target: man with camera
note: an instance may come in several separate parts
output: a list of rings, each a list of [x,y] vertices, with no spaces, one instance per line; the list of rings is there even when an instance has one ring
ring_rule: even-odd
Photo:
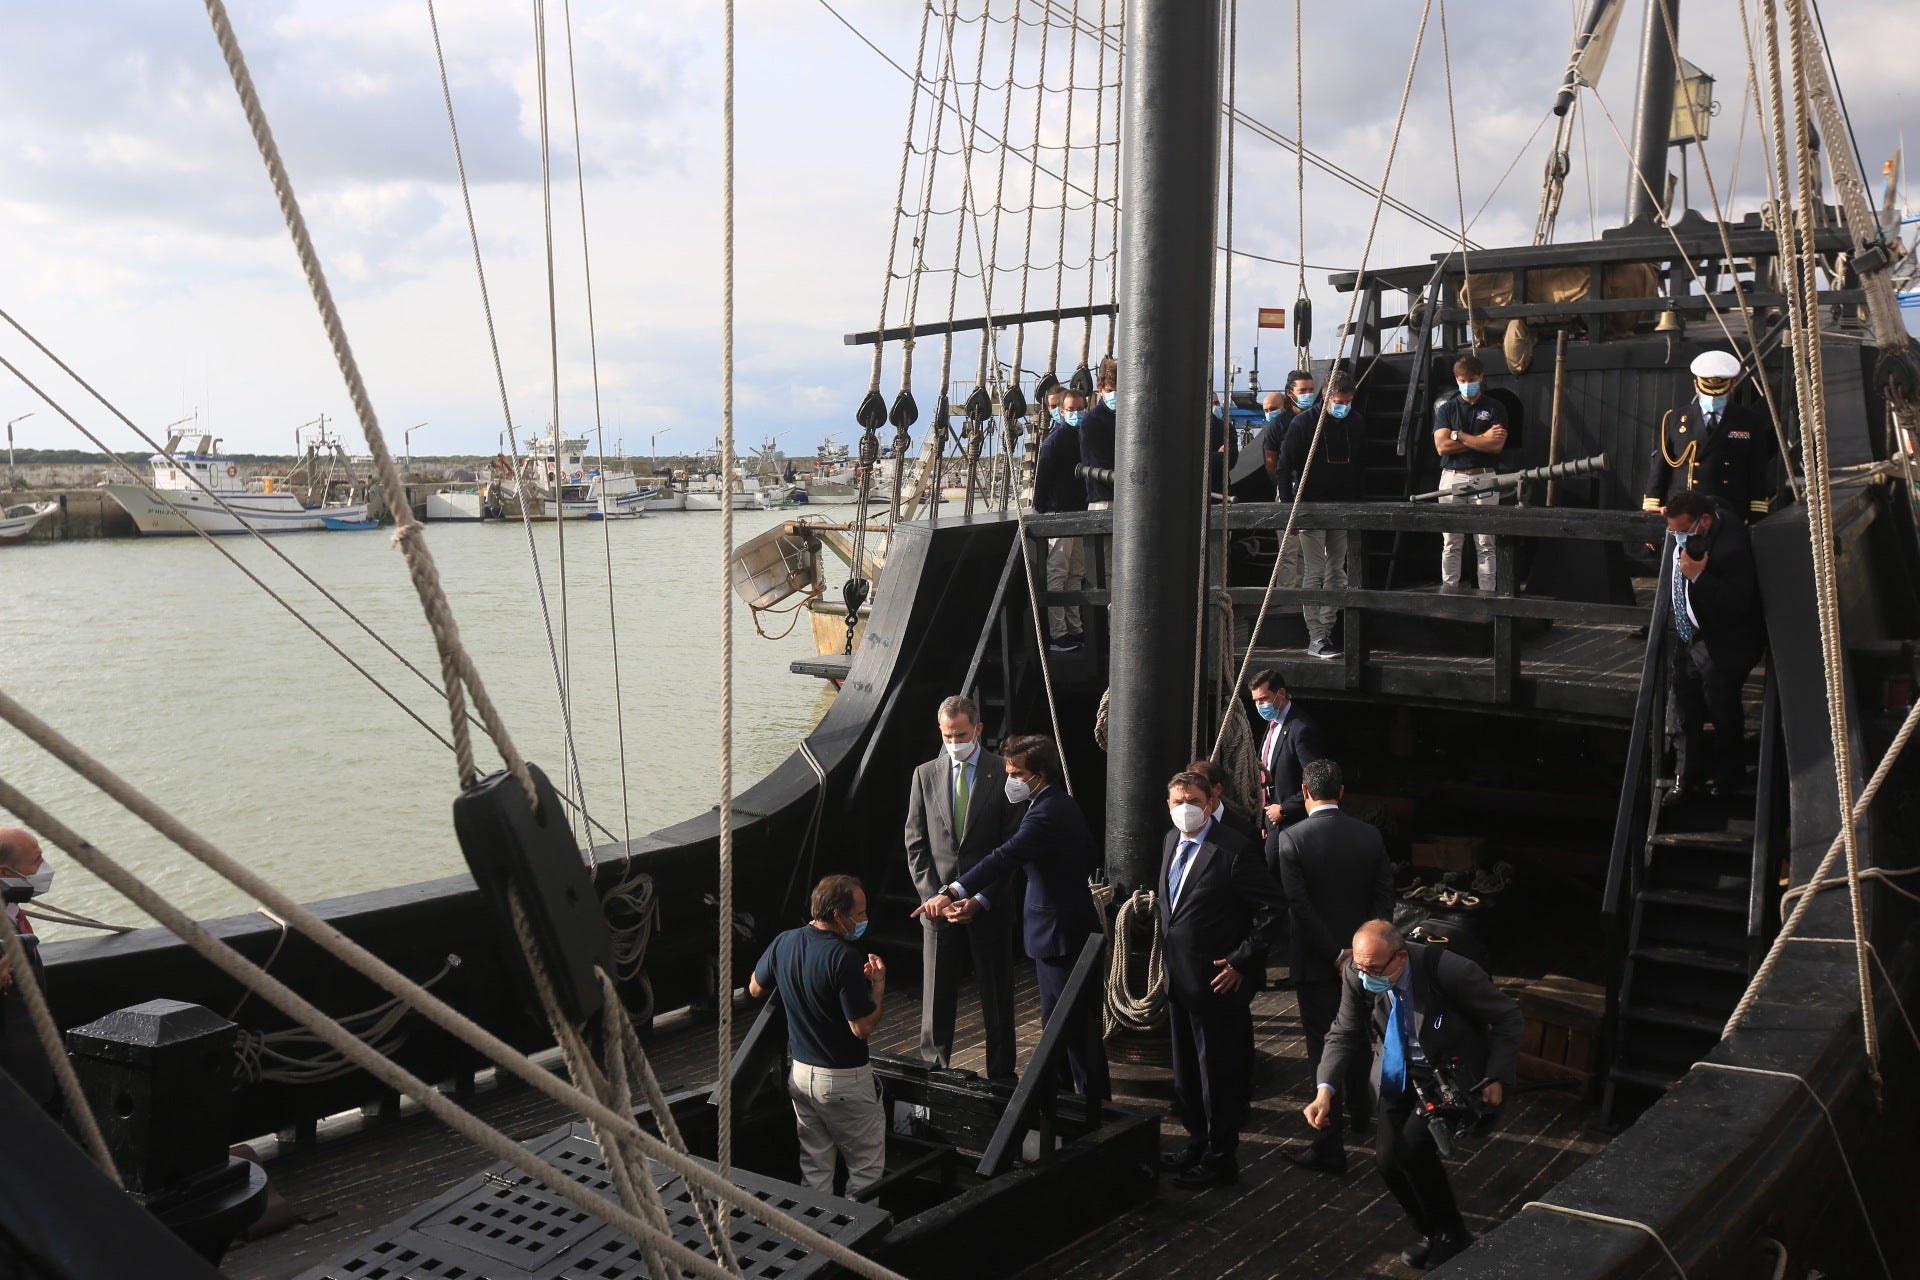
[[[1365,922],[1353,935],[1351,959],[1342,967],[1342,1002],[1317,1071],[1317,1093],[1303,1113],[1315,1130],[1329,1127],[1349,1063],[1379,1039],[1371,1074],[1376,1120],[1375,1149],[1380,1174],[1424,1238],[1400,1255],[1418,1270],[1436,1266],[1466,1249],[1471,1242],[1442,1163],[1439,1142],[1453,1123],[1499,1106],[1512,1081],[1524,1020],[1515,1002],[1497,990],[1484,969],[1441,947],[1421,947],[1411,953],[1401,932],[1384,919]]]

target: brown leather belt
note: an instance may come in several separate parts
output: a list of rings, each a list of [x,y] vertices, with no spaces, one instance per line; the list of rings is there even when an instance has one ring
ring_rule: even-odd
[[[1448,474],[1469,475],[1475,475],[1488,473],[1498,470],[1493,467],[1484,467],[1480,468],[1446,468]]]

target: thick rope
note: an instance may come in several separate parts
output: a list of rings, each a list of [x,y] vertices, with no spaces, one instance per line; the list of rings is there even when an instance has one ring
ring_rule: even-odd
[[[1464,207],[1464,190],[1460,164],[1460,152],[1450,56],[1450,43],[1447,22],[1446,0],[1439,0],[1439,22],[1452,163],[1456,190],[1456,205],[1459,222],[1459,239],[1462,273],[1462,291],[1466,299],[1467,329],[1470,344],[1477,353],[1479,345],[1473,319],[1473,295],[1467,236],[1468,227]]]
[[[717,968],[718,1044],[717,1081],[718,1116],[716,1162],[723,1178],[731,1172],[733,1122],[731,1064],[732,1044],[734,887],[733,772],[733,593],[731,589],[734,525],[732,472],[735,431],[735,98],[736,32],[735,0],[724,0],[722,252],[722,375],[721,402],[723,463],[720,584],[722,600],[720,627],[719,786]]]
[[[80,1129],[81,1135],[98,1166],[117,1184],[120,1180],[118,1171],[95,1116],[75,1073],[60,1032],[51,1014],[44,992],[35,978],[25,946],[5,906],[0,904],[0,941],[9,964],[14,986],[19,990],[27,1007],[30,1019],[58,1083],[69,1115]]]
[[[1088,312],[1084,325],[1080,354],[1080,365],[1091,366],[1091,343],[1094,321],[1091,311],[1094,303],[1099,234],[1100,230],[1106,84],[1107,41],[1103,38],[1097,40],[1096,77],[1095,81],[1094,170],[1090,207],[1086,297]],[[1101,0],[1099,17],[1100,29],[1103,35],[1107,27],[1107,0]],[[1117,165],[1116,161],[1116,191],[1114,202],[1117,208]],[[1116,120],[1120,108],[1116,105]]]
[[[924,63],[927,32],[933,10],[932,0],[923,0],[917,50],[909,97],[909,110],[894,203],[892,233],[889,240],[889,250],[885,269],[876,331],[885,330],[895,270],[901,223],[905,218],[904,195],[913,147],[912,143],[921,93],[921,69]],[[869,393],[878,395],[885,344],[876,341],[871,370]]]
[[[1294,53],[1296,128],[1294,144],[1296,195],[1296,220],[1298,241],[1296,287],[1296,301],[1306,300],[1308,296],[1306,277],[1307,264],[1304,173],[1306,152],[1304,137],[1303,0],[1294,0]],[[1295,368],[1309,370],[1311,357],[1309,344],[1302,340],[1296,323]]]
[[[441,657],[458,772],[463,788],[478,778],[465,712],[465,699],[470,696],[505,764],[532,798],[536,794],[532,778],[463,645],[421,525],[414,519],[403,479],[386,442],[288,176],[222,0],[204,0],[208,15],[275,193],[373,459],[375,472],[396,522],[395,543],[400,546]]]
[[[1658,1245],[1666,1259],[1683,1280],[1687,1280],[1688,1273],[1656,1230],[1646,1224],[1636,1220],[1568,1207],[1544,1201],[1529,1201],[1521,1206],[1521,1213],[1532,1208],[1590,1221],[1633,1229],[1649,1237]]]
[[[631,795],[625,738],[623,684],[621,679],[614,568],[611,544],[611,513],[605,510],[609,477],[606,460],[597,349],[597,332],[594,307],[586,197],[584,190],[584,157],[581,142],[570,0],[563,0],[563,14],[566,43],[569,98],[575,160],[576,190],[579,207],[586,311],[593,393],[596,442],[601,461],[601,520],[605,558],[610,646],[623,828],[623,845],[630,846],[632,839]]]
[[[616,1131],[634,1136],[650,1157],[763,1224],[871,1280],[899,1280],[892,1273],[739,1188],[724,1177],[672,1149],[625,1116],[531,1062],[526,1056],[358,944],[189,828],[0,691],[0,718],[211,870],[283,916],[296,929],[355,972],[407,1002],[424,1017],[545,1096]],[[475,1132],[486,1128],[431,1087],[372,1051],[325,1014],[250,961],[0,777],[0,803],[174,933],[238,983],[248,987],[390,1087],[415,1098],[422,1106],[491,1152],[540,1178],[546,1166],[509,1141],[501,1153]],[[610,1218],[606,1201],[571,1197],[572,1180],[555,1190],[571,1202],[638,1236],[645,1228],[624,1214]],[[716,1268],[696,1272],[714,1277],[726,1274]]]
[[[1724,1027],[1722,1037],[1730,1035],[1740,1026],[1755,1003],[1806,911],[1815,899],[1815,894],[1807,893],[1796,902]],[[1849,826],[1863,818],[1893,766],[1920,724],[1920,704],[1916,704],[1909,712],[1844,823]],[[1844,832],[1835,837],[1808,884],[1820,884],[1826,881],[1833,866],[1843,851]]]
[[[1366,273],[1406,117],[1417,66],[1434,0],[1424,1],[1381,180],[1348,309],[1344,327],[1348,331],[1337,348],[1336,365],[1348,342],[1355,338],[1353,320],[1366,285]],[[1248,644],[1232,687],[1238,689],[1244,684],[1256,650],[1260,629],[1266,620],[1279,579],[1285,545],[1294,532],[1307,477],[1311,472],[1326,422],[1328,400],[1324,396],[1319,399],[1314,432],[1310,442],[1306,466],[1301,475],[1277,549],[1275,563],[1249,636]],[[1208,758],[1217,759],[1227,732],[1226,723],[1233,713],[1228,709]]]
[[[1163,940],[1155,894],[1147,890],[1136,890],[1119,908],[1113,923],[1111,958],[1103,1012],[1105,1032],[1110,1035],[1117,1027],[1133,1032],[1147,1032],[1163,1027],[1168,994],[1163,954]],[[1146,916],[1150,938],[1142,991],[1136,995],[1129,982],[1128,962],[1142,914]]]
[[[1074,145],[1073,130],[1074,105],[1078,90],[1076,82],[1077,52],[1080,41],[1081,20],[1079,12],[1079,0],[1073,0],[1068,41],[1068,56],[1064,102],[1064,121],[1062,135],[1062,184],[1071,189]],[[1057,313],[1063,304],[1065,249],[1067,213],[1064,197],[1059,219],[1056,253],[1056,260],[1061,266],[1055,273],[1053,306],[1056,314],[1051,323],[1048,351],[1048,368],[1058,376],[1058,354],[1062,323]],[[1090,206],[1092,219],[1097,220],[1097,203]]]

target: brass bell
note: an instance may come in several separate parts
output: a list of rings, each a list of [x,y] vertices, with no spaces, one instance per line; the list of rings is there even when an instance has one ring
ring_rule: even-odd
[[[1678,312],[1670,306],[1660,314],[1655,331],[1659,333],[1670,334],[1685,334],[1685,322]]]

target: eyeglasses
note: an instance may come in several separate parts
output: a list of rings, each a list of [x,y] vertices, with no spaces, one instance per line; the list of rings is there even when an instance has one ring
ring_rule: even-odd
[[[1394,953],[1384,966],[1376,967],[1361,965],[1356,959],[1353,963],[1357,972],[1365,976],[1378,977],[1386,977],[1388,971],[1405,951]]]

